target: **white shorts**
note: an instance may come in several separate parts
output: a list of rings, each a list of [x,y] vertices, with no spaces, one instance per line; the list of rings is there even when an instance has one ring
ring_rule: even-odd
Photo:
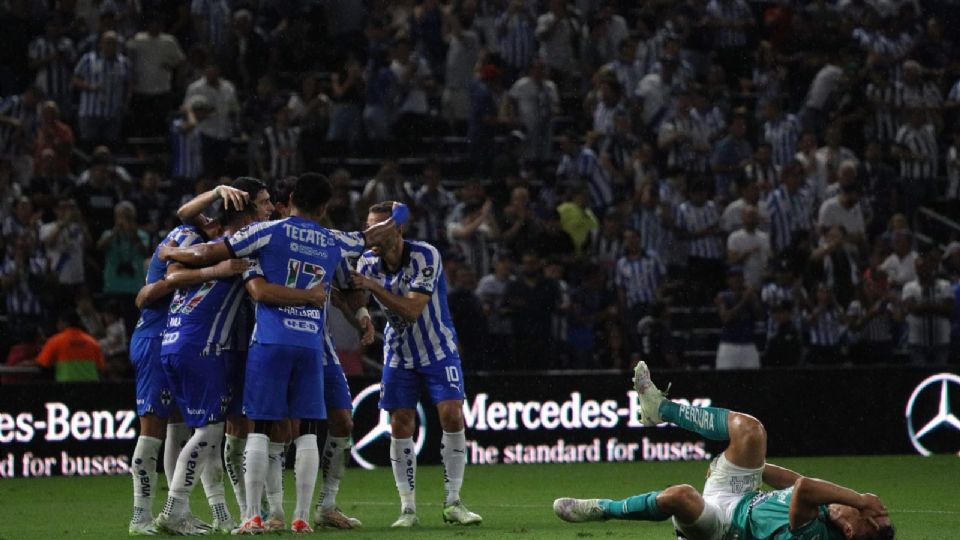
[[[721,540],[729,529],[735,509],[745,494],[759,489],[762,481],[763,467],[752,469],[740,467],[732,464],[722,454],[711,462],[709,475],[703,488],[704,510],[700,517],[692,524],[683,524],[673,518],[674,526],[689,540]]]
[[[756,369],[760,368],[760,359],[756,345],[752,343],[746,344],[740,344],[720,342],[718,349],[716,364],[716,370],[741,369]]]

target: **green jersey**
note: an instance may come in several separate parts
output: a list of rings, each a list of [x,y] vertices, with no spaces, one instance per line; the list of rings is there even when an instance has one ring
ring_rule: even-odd
[[[826,505],[821,506],[816,518],[794,530],[790,530],[789,511],[793,493],[793,487],[787,489],[768,492],[748,492],[739,502],[734,512],[728,538],[739,540],[843,540],[842,532],[829,522]]]

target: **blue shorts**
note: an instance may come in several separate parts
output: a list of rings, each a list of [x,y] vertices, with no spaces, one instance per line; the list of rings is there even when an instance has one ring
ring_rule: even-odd
[[[169,418],[173,398],[167,377],[161,364],[160,353],[162,338],[158,337],[142,338],[138,337],[131,340],[130,347],[130,357],[134,368],[136,383],[136,396],[137,412],[138,416],[154,415],[160,418]]]
[[[227,381],[227,387],[228,407],[226,413],[226,417],[235,417],[242,416],[245,368],[247,353],[246,351],[222,351],[226,359]]]
[[[286,418],[305,419],[326,419],[324,396],[324,368],[322,362],[322,351],[298,346],[253,342],[248,353],[244,389],[243,412],[250,420],[278,420]]]
[[[194,351],[182,350],[178,353],[161,356],[161,362],[170,384],[172,392],[187,425],[192,428],[202,427],[208,424],[223,422],[228,407],[227,384],[227,360],[223,353],[201,354],[200,350]]]
[[[352,410],[352,399],[345,374],[341,365],[330,360],[324,368],[324,393],[326,409],[328,410],[339,409]]]
[[[380,408],[386,410],[393,410],[403,408],[415,408],[420,400],[421,388],[425,387],[434,404],[449,400],[464,400],[465,396],[461,364],[458,356],[428,366],[411,369],[396,368],[385,366],[382,374]]]

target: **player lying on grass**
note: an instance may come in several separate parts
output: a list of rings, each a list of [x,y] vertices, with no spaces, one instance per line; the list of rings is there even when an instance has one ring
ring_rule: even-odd
[[[554,502],[554,511],[561,519],[571,522],[596,521],[610,519],[663,521],[671,518],[681,537],[690,540],[717,540],[726,539],[749,540],[890,540],[894,538],[894,529],[884,505],[876,495],[859,493],[827,481],[804,477],[792,471],[766,462],[767,435],[763,425],[752,416],[715,407],[692,407],[669,401],[651,381],[649,370],[644,362],[639,362],[635,370],[634,387],[640,396],[642,421],[647,427],[668,421],[713,440],[729,440],[729,446],[711,465],[702,495],[690,485],[676,485],[620,500],[560,498]],[[761,480],[776,489],[768,492],[759,491]]]

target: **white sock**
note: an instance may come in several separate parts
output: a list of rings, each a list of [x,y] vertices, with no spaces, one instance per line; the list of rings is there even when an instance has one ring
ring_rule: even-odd
[[[244,520],[260,514],[260,503],[263,492],[268,466],[268,450],[269,438],[266,434],[252,433],[248,435],[244,453],[244,472],[246,501],[243,516]]]
[[[395,481],[401,500],[401,511],[407,510],[416,511],[415,494],[416,456],[415,446],[412,438],[399,439],[391,437],[390,455]]]
[[[201,475],[201,479],[212,515],[220,524],[230,521],[231,517],[226,504],[223,478],[224,474],[220,445],[223,435],[224,424],[219,423],[209,426],[210,430],[209,435],[213,440],[206,450],[207,454],[206,463]]]
[[[245,494],[243,460],[244,450],[246,443],[246,439],[237,437],[229,434],[225,436],[225,442],[223,452],[225,470],[230,481],[242,515],[246,504]]]
[[[131,470],[133,481],[133,493],[134,499],[133,516],[130,523],[139,523],[148,522],[153,519],[152,507],[157,487],[157,462],[162,441],[156,438],[140,435],[138,439],[132,458]]]
[[[173,479],[179,455],[182,449],[191,435],[191,430],[184,422],[168,424],[164,446],[163,464],[168,488],[173,485]]]
[[[299,436],[295,441],[296,447],[295,469],[296,501],[296,508],[292,520],[302,519],[308,521],[313,498],[313,494],[319,470],[319,454],[316,435],[312,434]]]
[[[444,432],[441,441],[441,456],[444,469],[445,495],[445,504],[450,505],[460,500],[460,492],[463,481],[466,463],[465,448],[466,439],[464,429],[457,432]]]
[[[164,508],[163,513],[169,516],[182,514],[186,511],[192,491],[202,476],[207,462],[211,446],[219,443],[223,430],[223,423],[200,427],[195,430],[178,458],[172,484],[169,489],[168,505]]]
[[[271,517],[276,517],[282,520],[284,519],[283,501],[283,475],[286,445],[284,443],[270,442],[268,446],[268,467],[266,481],[266,495],[269,507],[269,512]]]
[[[350,443],[349,437],[334,437],[328,433],[321,459],[321,469],[323,473],[323,481],[318,503],[318,507],[324,510],[333,510],[336,506],[336,499],[339,489],[340,482],[344,474],[345,468],[349,453]]]

